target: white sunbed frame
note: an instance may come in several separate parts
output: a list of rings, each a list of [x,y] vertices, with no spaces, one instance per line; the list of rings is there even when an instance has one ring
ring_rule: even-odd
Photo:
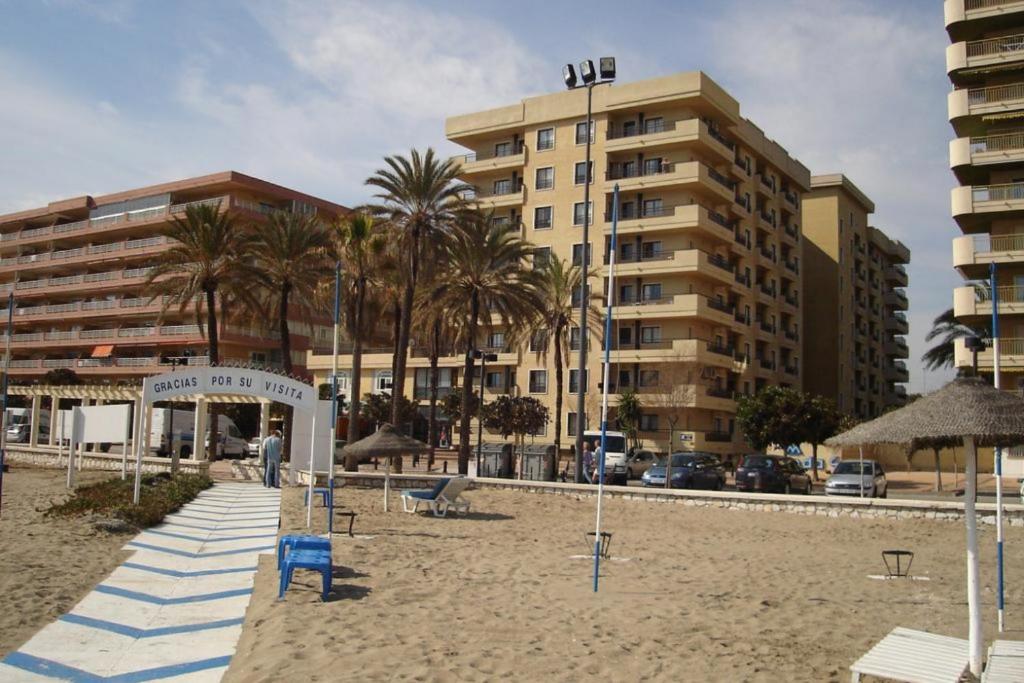
[[[470,510],[470,502],[458,499],[459,495],[470,485],[470,479],[463,477],[453,477],[445,486],[434,499],[426,499],[408,495],[414,491],[402,491],[402,498],[404,512],[413,513],[417,512],[419,504],[426,504],[436,517],[445,517],[449,509],[453,509],[457,512],[464,514]],[[413,504],[411,508],[409,506],[410,500]]]
[[[859,683],[861,675],[869,675],[881,678],[912,683],[957,683],[970,664],[968,640],[897,627],[850,667],[852,683]]]

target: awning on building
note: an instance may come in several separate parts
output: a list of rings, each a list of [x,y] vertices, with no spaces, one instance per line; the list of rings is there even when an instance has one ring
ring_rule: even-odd
[[[94,348],[91,355],[92,358],[106,358],[111,357],[114,347],[113,345],[99,345]]]

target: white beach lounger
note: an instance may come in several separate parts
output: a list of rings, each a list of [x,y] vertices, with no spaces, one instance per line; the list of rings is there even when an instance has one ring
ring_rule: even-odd
[[[985,669],[981,678],[982,683],[1019,683],[1024,680],[1024,642],[1018,641],[995,641],[989,649]]]
[[[956,683],[968,667],[970,659],[967,640],[898,627],[892,631],[851,666],[851,682],[857,683],[862,675],[869,675],[881,678],[912,683]]]
[[[420,503],[426,503],[435,516],[442,517],[446,516],[449,508],[462,513],[468,512],[470,505],[468,501],[458,499],[459,495],[470,485],[470,479],[463,477],[453,477],[441,486],[442,482],[431,491],[424,490],[420,491],[412,490],[402,491],[401,495],[404,511],[415,514]],[[413,507],[408,507],[411,502]]]

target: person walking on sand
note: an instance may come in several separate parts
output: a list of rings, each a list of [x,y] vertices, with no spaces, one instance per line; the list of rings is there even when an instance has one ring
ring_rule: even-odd
[[[595,441],[592,447],[594,451],[593,459],[594,465],[594,474],[591,476],[594,483],[600,483],[600,477],[601,459],[603,456],[603,452],[598,443]]]
[[[584,441],[583,447],[582,464],[583,473],[584,477],[588,483],[593,484],[594,455],[592,449],[592,444],[588,441]]]
[[[281,430],[274,430],[263,442],[262,447],[265,455],[266,463],[264,486],[269,487],[280,488],[280,470],[282,447]]]

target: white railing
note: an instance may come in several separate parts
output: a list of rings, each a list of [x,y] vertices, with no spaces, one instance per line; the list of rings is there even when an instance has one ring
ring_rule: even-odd
[[[89,219],[75,222],[53,226],[53,232],[56,234],[62,234],[70,232],[73,232],[87,228],[90,224]]]
[[[53,331],[44,333],[44,341],[59,341],[72,340],[78,337],[78,331]]]
[[[974,202],[997,201],[1024,200],[1024,183],[1010,183],[1006,184],[976,186],[972,187],[972,198]]]
[[[117,331],[116,329],[100,329],[96,330],[84,330],[80,332],[78,338],[81,339],[95,339],[108,338],[116,335]]]
[[[81,310],[85,311],[98,310],[105,310],[117,307],[117,300],[101,300],[99,301],[87,301],[81,303]]]
[[[966,49],[967,57],[977,57],[998,54],[1004,54],[1024,51],[1024,35],[1019,35],[1006,36],[966,42]]]
[[[201,333],[199,325],[174,325],[172,326],[162,326],[160,329],[160,335],[193,335]]]
[[[59,313],[70,312],[78,310],[79,304],[77,303],[68,303],[66,304],[53,304],[45,306],[45,313]]]
[[[107,281],[120,278],[120,273],[113,271],[109,271],[105,272],[84,274],[83,278],[83,282],[96,282]]]
[[[979,88],[968,89],[968,101],[970,105],[981,105],[1015,100],[1024,99],[1024,83],[1015,83],[1013,84],[1001,85]]]
[[[123,271],[122,276],[125,279],[145,277],[154,269],[151,267],[145,267],[141,268],[129,269]]]
[[[9,365],[12,369],[23,368],[35,368],[40,366],[40,362],[37,360],[11,360]]]
[[[135,328],[121,328],[115,331],[118,337],[130,337],[151,336],[157,333],[157,327],[137,327]]]
[[[67,368],[74,367],[75,359],[43,359],[41,365],[45,368]]]
[[[1016,251],[1020,251],[1024,250],[1024,233],[1020,234],[992,235],[980,235],[974,237],[975,251],[983,253],[993,252]]]
[[[57,260],[76,257],[85,254],[85,249],[80,247],[81,248],[76,248],[58,251],[50,252],[49,257],[52,260]]]

